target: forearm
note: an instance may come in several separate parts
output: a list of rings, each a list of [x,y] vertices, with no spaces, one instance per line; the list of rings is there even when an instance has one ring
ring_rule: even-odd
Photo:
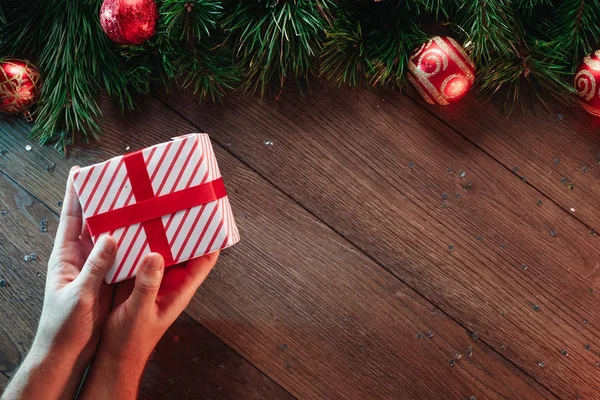
[[[1,398],[6,400],[21,399],[51,399],[74,398],[85,365],[80,365],[76,355],[54,349],[45,348],[34,343],[31,349],[9,384]]]
[[[133,358],[116,357],[100,350],[96,358],[93,363],[84,385],[80,398],[84,400],[133,399],[137,398],[139,386],[147,359],[147,357]]]

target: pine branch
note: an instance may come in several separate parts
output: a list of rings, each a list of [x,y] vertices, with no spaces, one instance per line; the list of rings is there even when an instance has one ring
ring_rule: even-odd
[[[159,8],[160,22],[156,36],[148,42],[140,46],[130,46],[121,48],[128,65],[128,78],[138,90],[147,93],[153,80],[159,80],[167,87],[173,85],[179,88],[192,88],[193,92],[202,100],[209,97],[214,101],[224,97],[226,90],[232,89],[238,78],[231,55],[221,44],[224,39],[219,29],[222,7],[220,1],[208,0],[165,0]]]
[[[572,71],[576,68],[584,56],[594,50],[600,39],[600,2],[593,0],[564,0],[556,12],[556,17],[554,21],[554,29],[551,34],[559,51],[569,56],[573,63]]]
[[[256,1],[240,1],[236,0],[231,3],[231,8],[224,20],[225,31],[228,35],[226,43],[233,49],[239,66],[246,73],[241,87],[247,91],[254,92],[259,89],[262,96],[270,85],[280,92],[288,79],[296,80],[300,83],[307,83],[311,68],[320,52],[325,29],[330,23],[329,10],[331,6],[330,0],[307,0],[285,1],[270,0]]]
[[[322,56],[320,66],[320,74],[327,79],[332,81],[339,86],[346,84],[353,86],[357,86],[363,82],[364,78],[364,71],[367,69],[363,38],[360,22],[353,20],[347,15],[342,16],[338,15],[331,27],[326,32],[326,38],[323,47]]]
[[[517,51],[516,46],[517,40],[514,30],[516,22],[514,13],[508,0],[461,0],[456,16],[458,25],[462,27],[468,38],[472,43],[473,52],[472,56],[476,64],[480,65],[485,62],[493,62],[496,56],[507,57],[514,56]]]

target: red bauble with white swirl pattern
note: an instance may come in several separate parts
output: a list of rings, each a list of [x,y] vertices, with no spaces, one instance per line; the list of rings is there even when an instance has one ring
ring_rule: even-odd
[[[600,78],[600,50],[598,50],[593,53],[585,57],[582,63],[577,70],[575,76],[574,85],[580,99],[580,103],[587,112],[596,116],[600,116],[600,88],[599,84]]]
[[[10,57],[0,59],[0,112],[14,114],[28,111],[26,110],[38,101],[41,82],[40,74],[35,66],[26,60]]]
[[[436,36],[414,51],[409,60],[408,65],[409,70],[408,78],[425,100],[431,104],[447,105],[460,100],[467,94],[473,84],[475,76],[475,68],[474,63],[462,47],[453,39],[449,37],[442,37]]]
[[[157,6],[154,0],[104,0],[100,12],[100,23],[102,28],[110,39],[120,45],[138,45],[146,41],[153,36],[156,30],[157,12]]]

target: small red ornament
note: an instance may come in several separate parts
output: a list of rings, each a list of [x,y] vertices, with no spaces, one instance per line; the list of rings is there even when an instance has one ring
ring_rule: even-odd
[[[103,30],[111,40],[120,45],[137,45],[144,42],[154,35],[155,31],[157,16],[157,7],[154,0],[104,0],[100,12],[100,23]]]
[[[408,79],[427,102],[431,104],[447,105],[463,98],[473,85],[475,74],[475,67],[473,62],[461,46],[453,38],[436,36],[414,51],[409,60],[408,65],[409,70]]]
[[[583,61],[577,70],[574,81],[574,85],[580,99],[580,103],[585,110],[591,114],[596,116],[600,116],[600,89],[598,83],[600,76],[600,50],[598,50],[593,53],[585,57]]]
[[[26,113],[29,107],[37,102],[41,83],[39,71],[29,61],[10,57],[0,59],[0,112],[11,114],[15,114],[21,112]]]

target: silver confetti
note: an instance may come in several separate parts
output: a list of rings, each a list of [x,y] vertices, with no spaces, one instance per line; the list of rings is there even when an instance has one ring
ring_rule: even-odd
[[[450,367],[453,367],[455,364],[456,363],[454,359],[450,359],[449,362]]]
[[[29,262],[31,259],[31,255],[27,254],[28,255],[25,255],[23,259],[25,260],[23,261]]]
[[[448,195],[448,194],[444,192],[441,196],[443,200],[447,200],[449,196]]]
[[[552,237],[556,237],[557,236],[557,232],[555,230],[551,230],[550,232],[550,236]]]
[[[265,146],[267,146],[272,147],[274,144],[273,140],[268,139],[264,141]]]
[[[561,355],[566,356],[568,356],[568,351],[565,349],[564,349],[561,351]]]
[[[409,162],[408,163],[408,167],[411,169],[415,168],[415,163],[411,161]]]
[[[585,173],[587,173],[589,169],[588,168],[587,166],[583,166],[582,168],[582,172]]]
[[[464,178],[466,176],[466,172],[464,171],[460,171],[459,176],[460,178]]]
[[[560,181],[562,184],[566,184],[568,183],[568,179],[565,177],[561,177]]]
[[[538,304],[534,304],[533,306],[532,304],[532,309],[537,312],[538,311],[540,311],[540,306]]]
[[[539,198],[536,202],[536,203],[538,206],[542,206],[543,205],[543,201],[540,199]]]
[[[591,345],[588,344],[587,343],[584,347],[586,351],[589,351],[591,349]]]
[[[527,270],[528,267],[524,262],[521,266],[522,270]]]
[[[434,335],[432,331],[428,331],[426,334],[426,335],[429,339],[433,338]]]
[[[539,367],[543,368],[545,367],[545,363],[542,361],[538,361],[537,364]]]
[[[474,340],[478,340],[479,338],[478,334],[475,332],[474,331],[471,335],[472,339]]]
[[[555,165],[558,165],[560,163],[560,159],[557,157],[555,157],[553,161]]]
[[[557,117],[560,121],[561,120],[564,118],[563,114],[559,113],[558,115],[557,113]]]
[[[455,248],[453,245],[449,245],[448,248],[449,251],[452,252],[456,249]]]
[[[30,145],[26,145],[25,148],[27,151],[31,151],[32,150],[32,146]]]

